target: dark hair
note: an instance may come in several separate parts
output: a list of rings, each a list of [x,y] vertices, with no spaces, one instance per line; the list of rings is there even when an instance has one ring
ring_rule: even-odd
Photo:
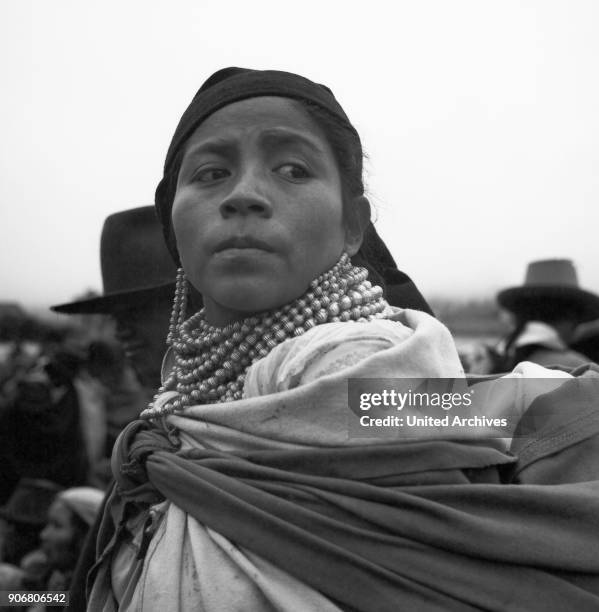
[[[520,301],[515,312],[516,326],[522,326],[529,321],[540,321],[550,325],[565,320],[578,321],[583,315],[582,310],[577,300],[570,299],[557,296],[551,296],[542,300]]]
[[[360,139],[356,131],[350,129],[347,125],[325,109],[310,101],[304,100],[298,100],[313,121],[320,127],[332,149],[341,177],[344,200],[364,194],[363,169],[363,151]]]

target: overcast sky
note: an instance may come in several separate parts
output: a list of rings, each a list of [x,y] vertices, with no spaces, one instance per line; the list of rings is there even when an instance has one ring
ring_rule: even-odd
[[[179,1],[0,0],[0,138],[0,280],[0,301],[15,300],[30,306],[65,302],[89,288],[101,289],[98,253],[100,231],[104,218],[112,212],[152,203],[167,147],[178,119],[200,84],[215,70],[232,65],[293,71],[330,86],[360,133],[368,156],[367,181],[379,228],[402,270],[410,274],[426,296],[481,297],[522,282],[528,260],[567,256],[576,262],[582,286],[599,293],[599,35],[599,3],[593,0],[487,1],[302,1],[230,0],[225,2]]]

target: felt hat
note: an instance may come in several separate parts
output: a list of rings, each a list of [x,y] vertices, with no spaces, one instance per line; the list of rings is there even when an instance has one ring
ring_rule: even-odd
[[[56,495],[62,490],[61,486],[49,480],[39,479],[23,478],[19,482],[5,505],[0,508],[0,517],[12,523],[41,527],[46,524],[48,510]]]
[[[599,296],[580,288],[576,271],[573,262],[568,259],[550,259],[531,262],[527,268],[524,284],[520,286],[504,289],[497,294],[497,301],[502,307],[517,315],[534,316],[537,312],[550,313],[554,316],[562,314],[573,318],[579,322],[588,321],[599,317]]]
[[[146,206],[114,213],[106,218],[101,235],[100,248],[100,255],[104,294],[93,298],[52,306],[51,310],[61,313],[74,314],[109,313],[143,304],[158,293],[170,296],[174,295],[176,268],[164,242],[162,229],[153,206]]]

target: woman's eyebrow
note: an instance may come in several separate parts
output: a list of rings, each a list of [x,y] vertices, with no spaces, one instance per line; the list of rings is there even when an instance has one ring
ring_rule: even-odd
[[[317,139],[313,138],[308,134],[287,128],[272,128],[263,131],[260,136],[261,142],[268,147],[279,148],[287,146],[302,145],[308,148],[314,153],[320,155],[326,154],[326,152],[320,144]]]
[[[203,154],[207,154],[226,155],[235,149],[235,143],[231,140],[219,138],[214,138],[206,141],[202,141],[190,147],[185,153],[184,158],[194,157]]]
[[[316,139],[307,134],[292,129],[281,127],[276,127],[267,129],[261,132],[259,138],[260,143],[267,148],[278,149],[288,146],[305,146],[317,155],[325,155],[326,151]],[[225,157],[234,154],[238,145],[235,139],[217,138],[213,138],[194,144],[185,152],[182,166],[186,161],[191,160],[203,154],[211,154]]]

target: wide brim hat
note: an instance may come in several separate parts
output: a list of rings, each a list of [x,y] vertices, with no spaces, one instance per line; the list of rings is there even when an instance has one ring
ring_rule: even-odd
[[[599,296],[589,291],[582,289],[579,285],[576,270],[572,261],[568,259],[552,259],[532,262],[528,265],[524,285],[504,289],[497,294],[497,301],[505,309],[517,315],[534,316],[535,312],[551,313],[553,315],[563,314],[574,319],[580,323],[599,318]]]
[[[140,306],[159,296],[173,297],[175,288],[176,268],[163,239],[162,228],[153,206],[145,206],[118,212],[107,217],[103,226],[100,243],[100,256],[104,293],[100,296],[53,306],[50,309],[60,313],[77,314],[110,313],[117,310]]]

